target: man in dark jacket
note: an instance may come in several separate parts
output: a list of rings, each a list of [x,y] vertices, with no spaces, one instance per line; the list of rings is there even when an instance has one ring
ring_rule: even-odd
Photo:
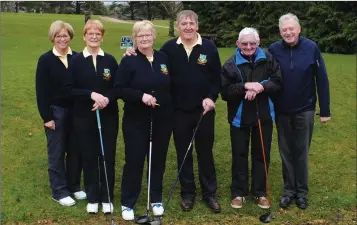
[[[292,202],[293,198],[296,198],[296,203],[299,208],[306,209],[308,205],[307,199],[308,189],[308,153],[313,131],[315,108],[317,99],[316,92],[316,87],[319,100],[320,112],[320,122],[324,123],[330,120],[330,108],[329,83],[324,62],[319,49],[316,43],[306,38],[299,35],[301,30],[298,18],[293,14],[289,13],[280,17],[279,22],[280,33],[283,39],[274,43],[269,47],[269,51],[274,55],[281,68],[283,80],[282,90],[278,98],[276,107],[277,113],[277,118],[276,122],[278,133],[279,150],[282,160],[282,166],[284,185],[283,196],[280,202],[280,206],[284,208],[288,207]]]
[[[257,123],[258,115],[262,125],[263,142],[267,165],[269,166],[270,153],[272,137],[272,121],[275,117],[274,112],[274,106],[271,98],[275,93],[279,91],[281,84],[281,76],[279,66],[272,56],[259,47],[259,36],[257,32],[254,28],[244,28],[239,35],[236,52],[224,65],[221,73],[222,83],[221,95],[223,100],[227,101],[228,115],[228,121],[230,124],[230,130],[232,150],[232,174],[231,195],[232,199],[231,206],[234,208],[241,208],[245,199],[249,192],[248,179],[248,164],[249,142],[251,138],[252,172],[251,192],[260,208],[269,208],[270,205],[266,197],[266,179],[264,165],[264,157],[262,153],[261,143]]]

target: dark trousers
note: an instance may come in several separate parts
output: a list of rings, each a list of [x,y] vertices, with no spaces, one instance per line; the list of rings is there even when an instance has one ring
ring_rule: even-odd
[[[67,148],[66,155],[66,169],[67,183],[69,191],[72,193],[76,192],[81,190],[81,185],[80,185],[82,169],[82,161],[80,151],[80,149],[77,142],[77,137],[75,132],[73,132],[73,121],[74,117],[72,112],[71,111],[70,126],[70,134],[68,138],[69,140],[69,147]]]
[[[276,125],[277,125],[279,149],[282,162],[282,169],[284,185],[283,190],[283,195],[292,197],[303,198],[307,198],[308,190],[308,154],[312,136],[314,123],[314,116],[315,110],[290,115],[277,115]]]
[[[123,169],[123,173],[121,189],[121,199],[122,205],[131,208],[133,208],[140,194],[141,188],[143,170],[145,162],[145,156],[149,160],[149,153],[150,117],[132,116],[128,114],[124,114],[122,123],[122,127],[125,146],[125,164]],[[163,176],[165,169],[166,157],[169,143],[172,131],[172,116],[166,117],[153,117],[152,140],[151,175],[150,199],[152,203],[162,202],[162,186]]]
[[[49,176],[50,186],[52,190],[52,197],[57,200],[66,197],[70,195],[70,191],[68,190],[65,166],[65,152],[69,149],[69,144],[70,118],[70,113],[68,109],[52,105],[51,107],[54,119],[55,125],[55,130],[50,129],[45,126],[45,132],[47,139],[48,163],[48,172]]]
[[[217,186],[216,174],[213,156],[214,131],[215,111],[210,111],[204,115],[195,137],[195,147],[197,155],[199,179],[203,198],[215,197]],[[187,112],[176,110],[174,117],[174,125],[173,134],[177,155],[178,169],[180,168],[192,137],[194,130],[197,125],[200,116],[203,110],[199,110],[191,112]],[[196,187],[194,179],[193,167],[192,146],[188,153],[179,176],[181,187],[181,197],[184,199],[193,199],[196,195]]]
[[[248,196],[249,192],[249,180],[248,165],[249,143],[251,139],[251,159],[252,163],[251,168],[251,174],[252,178],[251,185],[251,191],[253,196],[257,197],[266,196],[266,178],[260,136],[259,130],[258,126],[238,128],[231,125],[230,130],[232,153],[232,174],[231,195],[232,199],[238,196]],[[272,121],[267,121],[262,124],[262,132],[267,168],[269,168],[271,144],[272,140]]]
[[[82,160],[84,179],[85,190],[87,194],[88,203],[97,203],[102,202],[107,203],[109,202],[106,184],[100,138],[95,111],[93,114],[87,117],[82,117],[74,116],[74,129],[78,138],[78,146],[80,150]],[[109,190],[111,201],[113,201],[113,194],[115,175],[115,162],[116,144],[118,132],[118,113],[100,113],[101,127],[103,142]],[[99,168],[98,169],[98,157],[99,159]]]

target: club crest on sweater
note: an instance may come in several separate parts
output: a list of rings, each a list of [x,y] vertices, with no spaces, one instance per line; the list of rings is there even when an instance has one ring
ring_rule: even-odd
[[[197,62],[198,64],[205,65],[207,62],[207,58],[206,60],[207,56],[208,55],[201,54],[200,55]]]
[[[166,75],[168,75],[168,70],[166,64],[160,64],[161,70],[161,72],[165,74]]]
[[[104,68],[103,79],[106,79],[104,80],[109,81],[111,77],[110,70],[111,69]]]

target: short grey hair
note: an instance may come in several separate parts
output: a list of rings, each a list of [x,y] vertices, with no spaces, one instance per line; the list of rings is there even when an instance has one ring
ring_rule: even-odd
[[[68,36],[69,34],[71,40],[72,40],[74,36],[74,32],[73,28],[70,24],[60,20],[57,20],[52,23],[49,29],[48,36],[50,41],[53,43],[56,35],[61,32],[62,29],[64,29],[68,32]]]
[[[238,37],[238,41],[241,40],[241,39],[243,36],[253,34],[256,40],[259,41],[260,41],[259,35],[257,30],[255,28],[251,27],[247,27],[243,28],[240,32]]]
[[[283,21],[292,19],[293,20],[300,26],[299,20],[297,16],[296,15],[291,13],[289,13],[282,15],[279,19],[279,28],[281,28]]]
[[[137,34],[141,31],[146,30],[152,33],[153,34],[153,38],[154,42],[156,39],[156,35],[157,33],[152,22],[148,20],[144,20],[140,21],[137,21],[133,26],[132,32],[132,36],[135,48],[137,46],[136,39]]]
[[[195,20],[195,21],[198,25],[198,16],[194,11],[190,10],[182,10],[184,11],[180,11],[177,15],[177,19],[176,17],[177,24],[178,24],[182,16],[183,17],[188,17],[194,20]]]

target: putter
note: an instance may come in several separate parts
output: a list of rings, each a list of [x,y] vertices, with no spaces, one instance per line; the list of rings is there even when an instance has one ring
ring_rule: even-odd
[[[98,127],[100,138],[101,150],[103,159],[104,171],[105,175],[106,185],[108,196],[108,200],[110,205],[111,217],[111,225],[115,225],[114,220],[113,211],[111,207],[112,204],[109,192],[108,177],[107,175],[106,164],[104,150],[102,134],[101,127],[101,122],[100,118],[99,109],[96,110],[96,115],[97,119]]]
[[[152,137],[153,119],[152,112],[151,110],[150,117],[150,135],[149,150],[149,154],[148,173],[148,186],[147,203],[147,207],[146,214],[142,216],[137,217],[135,221],[136,223],[141,224],[147,224],[149,221],[150,202],[150,195],[151,177],[151,165],[152,147]]]
[[[268,174],[267,166],[266,161],[264,145],[262,131],[261,123],[259,115],[258,99],[256,99],[256,105],[257,115],[258,125],[260,137],[261,145],[262,149],[262,153],[264,162],[264,166],[266,178],[267,194],[268,201],[270,208],[269,206],[268,212],[260,216],[259,218],[262,223],[270,223],[272,220],[271,205],[270,192],[270,188]]]

